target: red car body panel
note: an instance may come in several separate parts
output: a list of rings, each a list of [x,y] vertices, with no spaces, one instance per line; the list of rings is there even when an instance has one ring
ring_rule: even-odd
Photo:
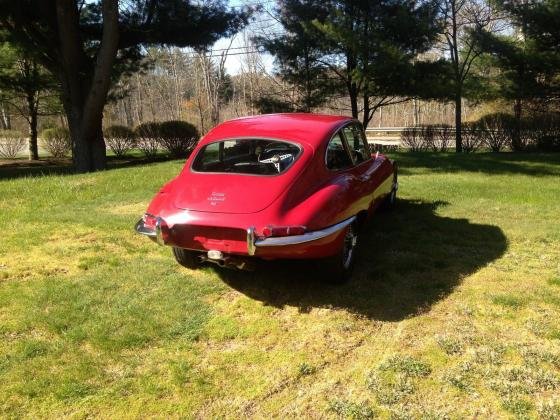
[[[188,158],[181,173],[162,188],[152,200],[142,221],[136,227],[139,232],[152,236],[153,223],[157,218],[165,223],[165,244],[198,251],[216,250],[223,253],[243,256],[250,255],[267,259],[282,258],[320,258],[334,255],[341,249],[345,228],[331,232],[326,228],[348,221],[371,214],[384,197],[394,188],[394,163],[382,155],[374,156],[345,170],[333,171],[326,167],[325,158],[329,141],[341,128],[350,124],[359,125],[357,121],[347,117],[306,114],[273,114],[232,120],[217,126],[202,139]],[[197,154],[204,146],[217,141],[245,138],[270,139],[293,143],[300,147],[300,153],[286,171],[277,175],[262,175],[227,173],[195,172],[192,167]],[[304,226],[307,232],[325,232],[320,238],[300,243],[296,240],[285,246],[270,246],[259,240],[264,238],[264,231],[267,226]],[[251,251],[248,241],[248,228],[255,228],[253,233],[257,246]]]

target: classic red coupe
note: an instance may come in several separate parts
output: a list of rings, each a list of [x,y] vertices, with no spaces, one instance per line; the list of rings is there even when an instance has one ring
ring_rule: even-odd
[[[398,188],[396,164],[381,154],[371,154],[361,123],[348,117],[310,114],[273,114],[236,119],[222,123],[213,129],[199,142],[179,175],[161,188],[136,226],[136,231],[151,238],[161,245],[171,246],[176,260],[190,269],[206,262],[243,269],[250,267],[253,259],[324,259],[323,267],[330,280],[337,282],[348,279],[353,266],[359,230],[380,204],[394,205]]]

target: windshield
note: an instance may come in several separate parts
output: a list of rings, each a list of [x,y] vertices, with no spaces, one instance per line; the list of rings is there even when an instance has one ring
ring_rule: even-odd
[[[297,145],[287,142],[273,140],[255,139],[239,139],[235,140],[227,140],[206,144],[198,153],[192,166],[193,170],[199,172],[235,173],[265,175],[275,175],[284,172],[291,166],[298,156],[301,150]]]

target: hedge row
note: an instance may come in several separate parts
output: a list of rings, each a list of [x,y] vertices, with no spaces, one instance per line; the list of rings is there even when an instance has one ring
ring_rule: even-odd
[[[464,123],[462,127],[462,136],[463,148],[465,152],[471,152],[483,147],[496,152],[508,149],[516,151],[560,151],[560,118],[556,116],[550,116],[526,118],[518,122],[512,115],[498,113],[484,116],[477,121]],[[423,125],[406,129],[402,132],[401,140],[410,150],[415,151],[430,150],[435,152],[446,150],[454,145],[454,129],[445,125]]]
[[[103,132],[106,145],[119,157],[124,156],[133,149],[140,149],[146,157],[154,157],[160,149],[166,150],[173,157],[182,158],[187,156],[196,144],[199,138],[198,130],[190,123],[182,121],[146,122],[133,129],[124,126],[114,125],[107,128]],[[69,130],[63,127],[44,129],[41,135],[45,149],[54,157],[63,157],[71,154],[71,144]],[[0,140],[0,156],[2,156],[2,144]],[[11,144],[16,142],[11,140]]]
[[[104,132],[104,136],[106,143],[117,156],[123,156],[129,151],[134,148],[140,149],[146,157],[154,157],[159,149],[165,149],[172,157],[184,158],[191,152],[198,141],[199,135],[197,128],[193,125],[184,121],[166,121],[164,122],[150,122],[141,124],[133,130],[123,126],[112,126],[107,128]]]

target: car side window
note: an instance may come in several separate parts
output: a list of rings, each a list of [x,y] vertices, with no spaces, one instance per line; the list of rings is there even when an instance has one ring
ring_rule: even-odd
[[[340,170],[348,168],[352,166],[353,162],[347,150],[342,137],[340,133],[336,133],[332,138],[329,143],[327,147],[326,156],[326,165],[328,169],[335,170]]]
[[[370,158],[369,146],[361,128],[355,124],[353,124],[343,128],[343,131],[349,146],[353,155],[354,161],[358,164],[367,160]]]

